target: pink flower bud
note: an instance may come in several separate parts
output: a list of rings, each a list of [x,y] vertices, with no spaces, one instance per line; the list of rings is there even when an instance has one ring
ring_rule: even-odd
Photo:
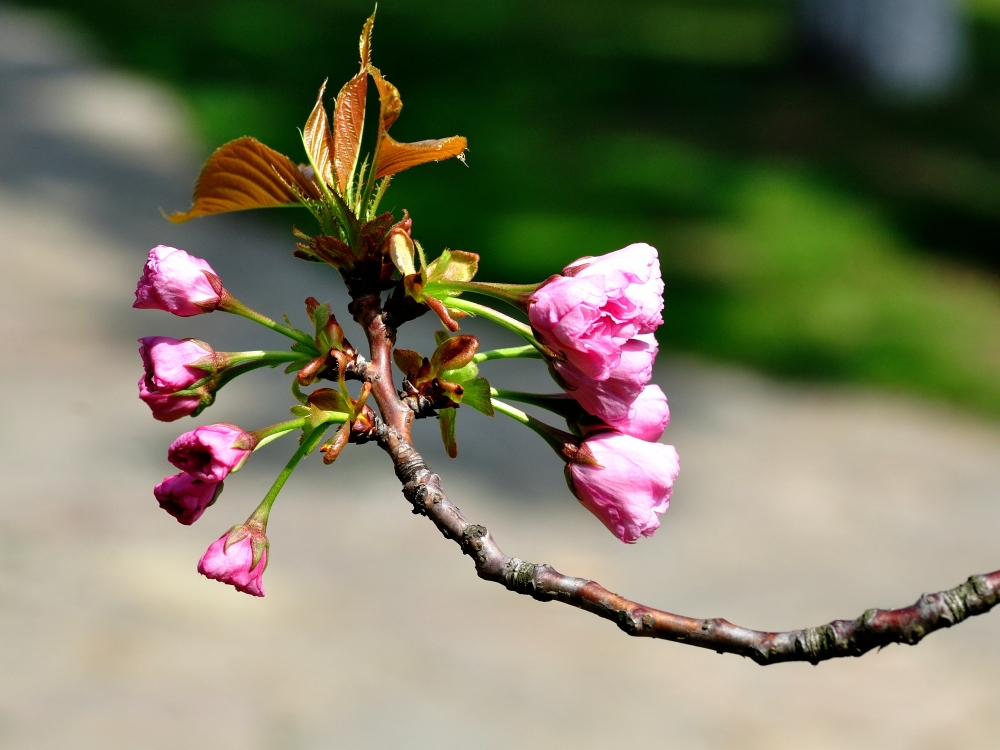
[[[666,427],[669,423],[670,415],[667,399],[660,387],[655,385],[647,385],[629,408],[627,418],[607,423],[612,427],[624,434],[649,442],[657,442],[662,436]]]
[[[239,469],[249,456],[254,445],[254,438],[236,425],[221,423],[207,426],[202,426],[181,435],[173,442],[168,451],[168,459],[173,465],[197,479],[207,482],[222,482],[230,472]]]
[[[183,250],[162,246],[151,249],[136,289],[134,308],[163,310],[184,317],[210,312],[217,307],[221,299],[221,285],[218,290],[206,273],[218,278],[211,266],[204,260],[190,255]]]
[[[596,380],[587,376],[569,363],[555,363],[553,367],[568,387],[568,392],[586,411],[610,424],[620,423],[628,419],[631,407],[643,391],[644,386],[651,379],[653,363],[659,350],[654,335],[640,335],[622,345],[619,364],[602,380]]]
[[[637,335],[650,334],[662,323],[663,291],[657,251],[649,245],[636,244],[603,256],[578,260],[566,267],[563,276],[555,277],[542,285],[529,297],[528,308],[529,321],[542,343],[563,354],[568,362],[586,377],[602,380],[607,379],[619,364],[622,346]]]
[[[633,543],[641,536],[651,536],[659,526],[658,515],[668,508],[673,483],[679,472],[679,458],[673,446],[641,440],[615,431],[607,431],[588,436],[583,443],[600,466],[571,462],[566,465],[566,479],[571,490],[585,508],[592,512],[612,533],[624,542]]]
[[[161,421],[172,421],[195,412],[201,404],[201,396],[172,396],[175,392],[186,389],[206,376],[207,372],[191,366],[196,362],[216,354],[210,347],[191,340],[179,340],[167,337],[147,337],[140,339],[139,351],[145,371],[139,382],[139,396],[151,409],[155,418]]]
[[[184,472],[166,478],[154,488],[154,494],[160,506],[184,525],[190,525],[200,518],[206,508],[213,504],[221,492],[223,486],[222,482],[207,482],[197,479]]]
[[[268,541],[264,534],[247,526],[238,526],[211,544],[198,563],[198,572],[207,577],[233,586],[242,592],[262,598],[265,594],[262,581],[262,575],[267,566],[268,552]],[[259,558],[254,566],[254,557],[259,551]]]

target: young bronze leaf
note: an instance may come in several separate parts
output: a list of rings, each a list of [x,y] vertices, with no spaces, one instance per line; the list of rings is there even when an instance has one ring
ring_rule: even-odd
[[[450,281],[467,282],[473,279],[478,270],[479,254],[458,250],[445,250],[440,257],[429,265],[426,276],[429,282],[439,282]]]
[[[311,159],[321,178],[329,185],[333,185],[333,162],[334,144],[327,114],[323,104],[323,96],[327,82],[325,80],[320,89],[315,106],[306,123],[303,133],[304,142]]]
[[[320,195],[317,185],[288,158],[251,137],[243,137],[225,144],[215,151],[205,163],[195,187],[193,204],[187,212],[176,212],[168,217],[173,223],[181,223],[196,217],[246,209],[299,204],[295,189],[308,199],[318,199]]]
[[[344,194],[351,176],[356,166],[360,150],[364,122],[367,86],[367,71],[363,68],[361,72],[344,85],[337,97],[334,114],[334,162],[339,193]]]
[[[393,353],[393,359],[397,367],[409,378],[416,377],[424,361],[424,357],[415,351],[403,349],[396,349]]]
[[[365,72],[370,65],[371,49],[371,38],[373,26],[377,9],[367,20],[363,28],[359,43],[359,48],[361,63],[361,71]]]
[[[461,335],[447,339],[440,344],[432,355],[431,364],[431,371],[436,374],[442,371],[459,369],[471,362],[479,346],[479,340],[473,335]]]
[[[375,169],[375,179],[391,175],[421,164],[438,161],[453,157],[461,157],[467,147],[467,140],[461,136],[407,143],[400,143],[387,134],[382,134]]]
[[[373,66],[369,66],[369,71],[376,84],[380,99],[380,111],[379,134],[380,139],[397,119],[403,106],[398,89],[382,76],[381,72]]]

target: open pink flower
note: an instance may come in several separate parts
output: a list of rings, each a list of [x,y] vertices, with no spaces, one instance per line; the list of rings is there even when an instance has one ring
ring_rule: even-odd
[[[206,345],[192,340],[179,340],[167,337],[145,337],[139,340],[140,344],[139,352],[144,366],[144,374],[139,383],[140,398],[151,408],[154,418],[163,421],[172,421],[195,412],[201,404],[201,396],[173,396],[176,392],[186,389],[205,376],[208,372],[191,366],[196,362],[214,355],[214,351]]]
[[[221,300],[220,293],[206,274],[210,274],[217,279],[215,272],[205,260],[189,255],[186,251],[160,245],[150,251],[135,293],[134,308],[163,310],[184,317],[197,315],[215,310]]]
[[[640,334],[650,334],[662,323],[663,289],[656,250],[649,245],[636,244],[600,257],[581,259],[564,268],[564,275],[547,281],[530,296],[528,304],[529,320],[540,340],[552,349],[563,354],[568,362],[586,377],[605,381],[620,362],[622,345]]]
[[[213,504],[222,490],[223,486],[222,482],[206,482],[195,478],[189,474],[183,472],[166,478],[154,488],[154,495],[160,506],[184,525],[190,525],[200,518],[206,508]]]
[[[610,424],[621,423],[628,419],[632,405],[640,395],[652,376],[652,368],[659,348],[653,334],[636,336],[622,345],[619,363],[610,372],[607,378],[599,380],[589,377],[571,364],[558,362],[553,366],[568,388],[568,392],[586,411]]]
[[[268,560],[268,542],[265,535],[246,526],[233,528],[211,544],[198,563],[198,572],[207,577],[233,586],[242,592],[255,596],[261,597],[265,595],[262,578]],[[253,564],[255,546],[261,553],[256,565]]]
[[[235,425],[222,423],[206,426],[202,426],[181,435],[173,442],[168,451],[168,459],[173,465],[197,479],[207,482],[221,482],[231,472],[241,467],[252,451],[254,440],[252,436]]]
[[[566,467],[566,479],[571,490],[585,508],[592,512],[616,536],[624,542],[633,543],[641,536],[651,536],[660,525],[658,514],[663,513],[669,505],[673,483],[679,472],[679,458],[673,446],[641,440],[615,431],[607,431],[588,436],[583,443],[601,466],[570,462]]]

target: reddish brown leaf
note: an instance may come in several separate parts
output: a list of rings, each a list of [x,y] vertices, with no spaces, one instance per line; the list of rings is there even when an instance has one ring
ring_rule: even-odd
[[[309,199],[317,199],[321,196],[315,182],[308,177],[287,157],[250,137],[243,137],[225,144],[214,152],[205,163],[195,187],[193,204],[188,212],[177,212],[168,217],[173,223],[181,223],[199,216],[256,208],[295,204],[300,201],[296,192]]]
[[[471,362],[479,346],[479,341],[477,337],[470,335],[460,335],[448,339],[442,342],[433,353],[431,361],[431,370],[435,374],[445,370],[452,370],[460,368]]]
[[[402,143],[395,141],[389,134],[384,134],[381,139],[375,171],[375,179],[391,175],[421,164],[438,161],[453,157],[461,157],[467,147],[467,139],[458,135],[443,139],[427,140],[410,143]]]
[[[361,67],[362,73],[366,71],[370,64],[371,50],[371,38],[376,12],[374,12],[367,20],[363,28],[359,43],[359,49],[361,61]]]
[[[306,149],[318,173],[327,185],[333,185],[333,164],[334,144],[327,114],[322,101],[327,81],[320,88],[315,106],[306,123],[303,133],[303,137]]]
[[[379,135],[380,139],[397,119],[403,106],[398,89],[382,76],[381,72],[373,66],[369,66],[369,71],[375,81],[380,97],[380,112]]]
[[[334,114],[334,162],[338,188],[341,194],[345,193],[350,177],[356,166],[360,149],[364,122],[367,85],[367,71],[363,70],[344,85],[337,97]]]

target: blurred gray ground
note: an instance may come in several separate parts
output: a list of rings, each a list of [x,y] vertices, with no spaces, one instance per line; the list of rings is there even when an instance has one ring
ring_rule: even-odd
[[[267,313],[300,316],[305,295],[345,302],[334,274],[290,258],[291,236],[248,214],[170,226],[156,210],[185,207],[199,158],[178,104],[164,89],[97,67],[51,22],[0,8],[0,473],[0,748],[595,748],[639,743],[650,748],[996,748],[1000,729],[1000,615],[992,614],[931,637],[917,648],[897,647],[856,660],[760,668],[740,658],[623,636],[612,624],[557,604],[541,604],[478,580],[470,563],[424,519],[411,515],[379,450],[351,447],[331,469],[313,459],[291,481],[273,513],[266,599],[253,599],[195,574],[203,548],[253,508],[291,448],[280,442],[257,454],[195,527],[181,527],[155,506],[150,487],[171,470],[164,457],[169,441],[194,423],[156,424],[136,397],[138,335],[192,335],[225,349],[282,345],[273,334],[222,314],[187,320],[130,308],[134,285],[149,246],[173,243],[209,260],[238,297]],[[789,386],[743,372],[664,356],[656,376],[675,408],[667,438],[679,448],[684,469],[658,535],[627,548],[580,508],[562,484],[559,463],[535,437],[508,422],[461,413],[459,460],[450,462],[437,445],[436,424],[422,425],[421,444],[466,516],[489,526],[506,552],[552,565],[658,607],[772,630],[811,625],[878,606],[899,606],[1000,565],[1000,427],[940,407],[856,390]],[[283,417],[290,402],[280,375],[258,372],[229,386],[200,422],[233,421],[252,429]],[[498,363],[487,374],[507,385],[545,385],[538,364]]]

